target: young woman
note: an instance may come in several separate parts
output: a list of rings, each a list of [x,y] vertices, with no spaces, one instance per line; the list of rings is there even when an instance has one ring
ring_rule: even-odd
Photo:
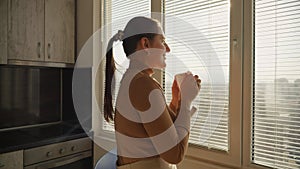
[[[190,73],[181,74],[181,76],[174,80],[172,88],[172,100],[170,104],[167,104],[160,85],[152,76],[154,68],[162,69],[166,67],[165,58],[165,54],[171,50],[166,43],[163,31],[159,23],[155,20],[144,17],[135,17],[128,22],[124,30],[118,32],[115,36],[111,38],[108,44],[106,56],[106,72],[104,104],[104,117],[107,121],[114,120],[116,136],[118,156],[117,165],[119,169],[176,169],[176,165],[183,160],[187,148],[190,129],[190,119],[194,111],[190,110],[191,103],[198,93],[200,89],[200,79]],[[113,56],[113,41],[123,41],[123,48],[126,55],[130,61],[129,67],[123,75],[116,103],[116,109],[113,108],[111,87],[114,73],[116,68]]]

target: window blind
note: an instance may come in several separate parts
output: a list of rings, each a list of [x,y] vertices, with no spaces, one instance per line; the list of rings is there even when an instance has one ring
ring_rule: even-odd
[[[229,99],[228,97],[229,89],[229,8],[230,2],[227,0],[184,0],[165,0],[165,4],[164,8],[165,14],[165,26],[166,40],[172,50],[167,56],[166,62],[167,66],[165,70],[165,90],[168,102],[171,98],[171,87],[175,74],[185,72],[189,70],[193,73],[199,75],[202,80],[200,93],[193,103],[198,110],[197,114],[193,117],[189,143],[210,148],[228,151],[228,105]],[[178,24],[179,20],[183,21],[191,25],[186,29],[186,24]],[[220,74],[213,74],[208,70],[219,70]],[[225,78],[220,82],[219,77]],[[194,46],[199,49],[191,47]],[[200,58],[196,55],[199,54]]]
[[[105,0],[104,14],[105,30],[106,36],[105,34],[106,40],[110,38],[120,30],[124,30],[127,23],[131,18],[138,16],[142,16],[151,17],[151,12],[150,14],[151,6],[151,1],[149,0],[130,1],[116,0]],[[122,42],[115,42],[113,46],[113,53],[115,60],[117,69],[115,73],[115,86],[113,92],[113,103],[115,104],[116,99],[118,92],[121,78],[123,74],[128,67],[129,63],[123,50]],[[102,128],[105,131],[110,131],[108,132],[114,131],[113,122],[109,124],[104,120]]]
[[[269,167],[281,169],[296,169],[300,168],[300,16],[300,0],[253,0],[254,19],[253,28],[254,45],[253,49],[254,53],[253,90],[253,101],[252,154],[252,159],[254,163]]]

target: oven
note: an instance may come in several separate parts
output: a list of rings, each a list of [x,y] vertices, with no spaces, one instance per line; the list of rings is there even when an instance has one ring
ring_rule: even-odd
[[[24,169],[44,169],[48,168],[55,169],[92,169],[92,141],[87,136],[92,136],[91,130],[92,94],[91,90],[86,90],[85,94],[80,97],[86,102],[85,106],[81,106],[80,113],[76,114],[73,103],[72,86],[73,68],[58,68],[40,67],[20,66],[0,65],[0,133],[1,137],[0,142],[0,148],[8,149],[17,147],[21,147],[24,151],[23,165]],[[81,68],[80,72],[87,82],[91,82],[91,68]],[[85,83],[84,89],[91,89],[91,83]],[[78,115],[84,117],[84,121],[79,124]]]
[[[88,138],[83,138],[49,145],[24,150],[24,169],[81,169],[92,169],[93,166],[92,161],[92,141]]]

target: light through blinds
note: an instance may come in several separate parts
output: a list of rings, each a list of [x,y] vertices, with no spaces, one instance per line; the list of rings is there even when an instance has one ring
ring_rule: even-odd
[[[221,150],[228,151],[228,130],[229,74],[229,2],[228,0],[184,0],[165,0],[165,26],[166,40],[170,47],[171,51],[166,60],[167,66],[165,70],[165,90],[168,101],[171,101],[171,87],[175,74],[185,72],[189,70],[193,73],[199,75],[202,81],[200,93],[193,104],[198,109],[197,113],[193,118],[189,142],[197,145]]]
[[[254,10],[253,28],[254,46],[253,50],[254,55],[253,90],[253,112],[252,159],[254,163],[265,166],[281,169],[300,169],[300,16],[300,0],[254,0],[253,6]]]
[[[149,0],[130,1],[116,0],[105,0],[104,15],[106,33],[106,37],[110,38],[120,30],[124,30],[127,23],[131,18],[138,16],[142,16],[151,17],[151,12],[150,14],[151,6],[151,1]],[[113,93],[113,103],[115,103],[120,84],[121,77],[127,68],[129,64],[129,62],[123,50],[122,42],[115,42],[113,46],[113,53],[115,60],[117,69],[115,73],[115,87]],[[113,123],[109,124],[104,120],[103,127],[102,125],[104,131],[114,131]]]

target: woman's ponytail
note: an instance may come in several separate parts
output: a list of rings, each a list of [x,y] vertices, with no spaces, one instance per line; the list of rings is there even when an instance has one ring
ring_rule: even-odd
[[[113,54],[113,45],[114,41],[123,41],[123,48],[125,53],[127,57],[136,51],[136,47],[138,42],[142,37],[146,37],[151,40],[155,37],[156,33],[147,33],[132,35],[125,37],[124,32],[126,32],[126,29],[133,30],[135,30],[134,26],[153,25],[156,29],[157,27],[158,22],[148,18],[142,17],[137,17],[128,22],[124,31],[120,30],[112,37],[108,43],[107,49],[106,52],[106,60],[105,81],[104,106],[104,117],[107,122],[111,121],[109,120],[114,120],[114,107],[112,101],[112,82],[116,68],[114,59]]]
[[[104,103],[104,117],[107,122],[111,121],[109,120],[114,120],[114,110],[112,100],[112,88],[111,90],[113,76],[116,69],[115,63],[113,55],[113,45],[115,38],[111,38],[108,44],[106,52],[106,61],[105,80],[105,84]]]

